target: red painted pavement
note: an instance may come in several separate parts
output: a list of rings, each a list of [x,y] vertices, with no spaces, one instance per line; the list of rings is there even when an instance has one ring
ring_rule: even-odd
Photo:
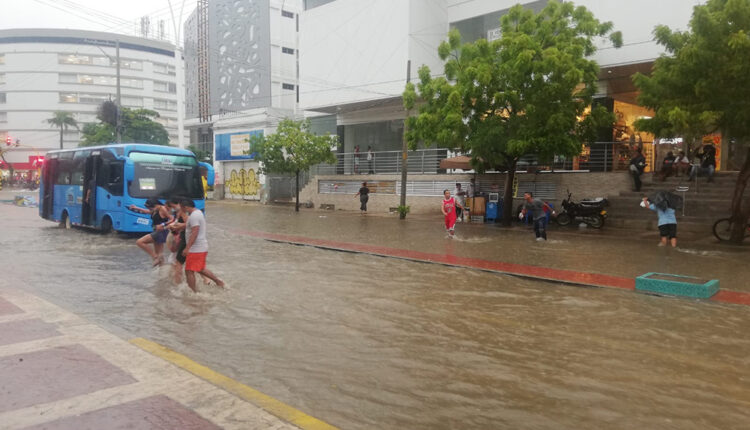
[[[156,429],[169,430],[175,429],[184,430],[211,430],[220,428],[187,408],[166,396],[159,395],[89,412],[78,416],[68,417],[28,428],[24,430],[67,430],[100,429],[152,430]]]
[[[6,315],[24,313],[21,309],[16,306],[8,301],[0,297],[0,315]]]
[[[327,249],[349,251],[410,260],[422,262],[428,262],[490,271],[518,276],[580,285],[635,290],[635,279],[615,276],[525,265],[444,254],[439,254],[373,245],[342,242],[305,237],[255,231],[231,230],[232,233],[275,241],[313,246]],[[722,290],[709,300],[727,303],[745,305],[750,305],[750,294],[741,292]]]
[[[71,345],[9,356],[0,358],[0,413],[90,393],[103,389],[136,382],[136,380],[98,355],[81,345]]]

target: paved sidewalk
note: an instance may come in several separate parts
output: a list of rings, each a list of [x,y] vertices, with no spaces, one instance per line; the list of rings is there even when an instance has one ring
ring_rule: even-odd
[[[185,357],[144,339],[138,339],[128,342],[75,315],[32,295],[14,290],[0,290],[0,426],[4,429],[220,429],[332,429],[332,427],[226,377],[197,364]],[[276,417],[283,416],[301,425],[293,425]],[[164,357],[167,361],[149,353],[145,349]],[[273,412],[275,416],[257,405]]]

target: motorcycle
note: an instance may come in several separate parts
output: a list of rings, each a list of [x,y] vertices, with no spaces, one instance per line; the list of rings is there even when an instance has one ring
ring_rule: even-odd
[[[607,216],[607,212],[604,208],[608,205],[608,201],[603,198],[598,198],[591,200],[583,200],[579,202],[573,201],[569,189],[567,198],[562,201],[561,206],[562,210],[557,215],[556,220],[559,225],[564,226],[571,224],[574,221],[582,221],[591,227],[599,229],[604,225]]]

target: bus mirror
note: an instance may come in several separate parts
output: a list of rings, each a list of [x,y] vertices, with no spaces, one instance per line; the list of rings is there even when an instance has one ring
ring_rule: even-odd
[[[199,166],[203,169],[203,168],[206,169],[207,173],[207,185],[210,186],[214,186],[215,173],[212,165],[208,163],[202,162],[198,162]]]
[[[128,159],[125,163],[124,168],[124,177],[129,179],[134,178],[135,174],[135,168],[134,163],[132,160]],[[130,179],[128,182],[130,183]]]

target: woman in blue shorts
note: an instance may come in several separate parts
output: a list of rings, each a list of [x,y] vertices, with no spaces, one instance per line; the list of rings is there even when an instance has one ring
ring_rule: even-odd
[[[130,205],[129,209],[136,212],[150,214],[153,228],[153,232],[140,238],[136,243],[143,250],[152,257],[154,267],[160,265],[164,262],[162,254],[163,250],[168,234],[168,229],[165,227],[173,221],[173,217],[168,208],[155,198],[147,199],[145,204],[146,208],[141,208],[134,205]],[[153,243],[153,249],[149,246]]]

